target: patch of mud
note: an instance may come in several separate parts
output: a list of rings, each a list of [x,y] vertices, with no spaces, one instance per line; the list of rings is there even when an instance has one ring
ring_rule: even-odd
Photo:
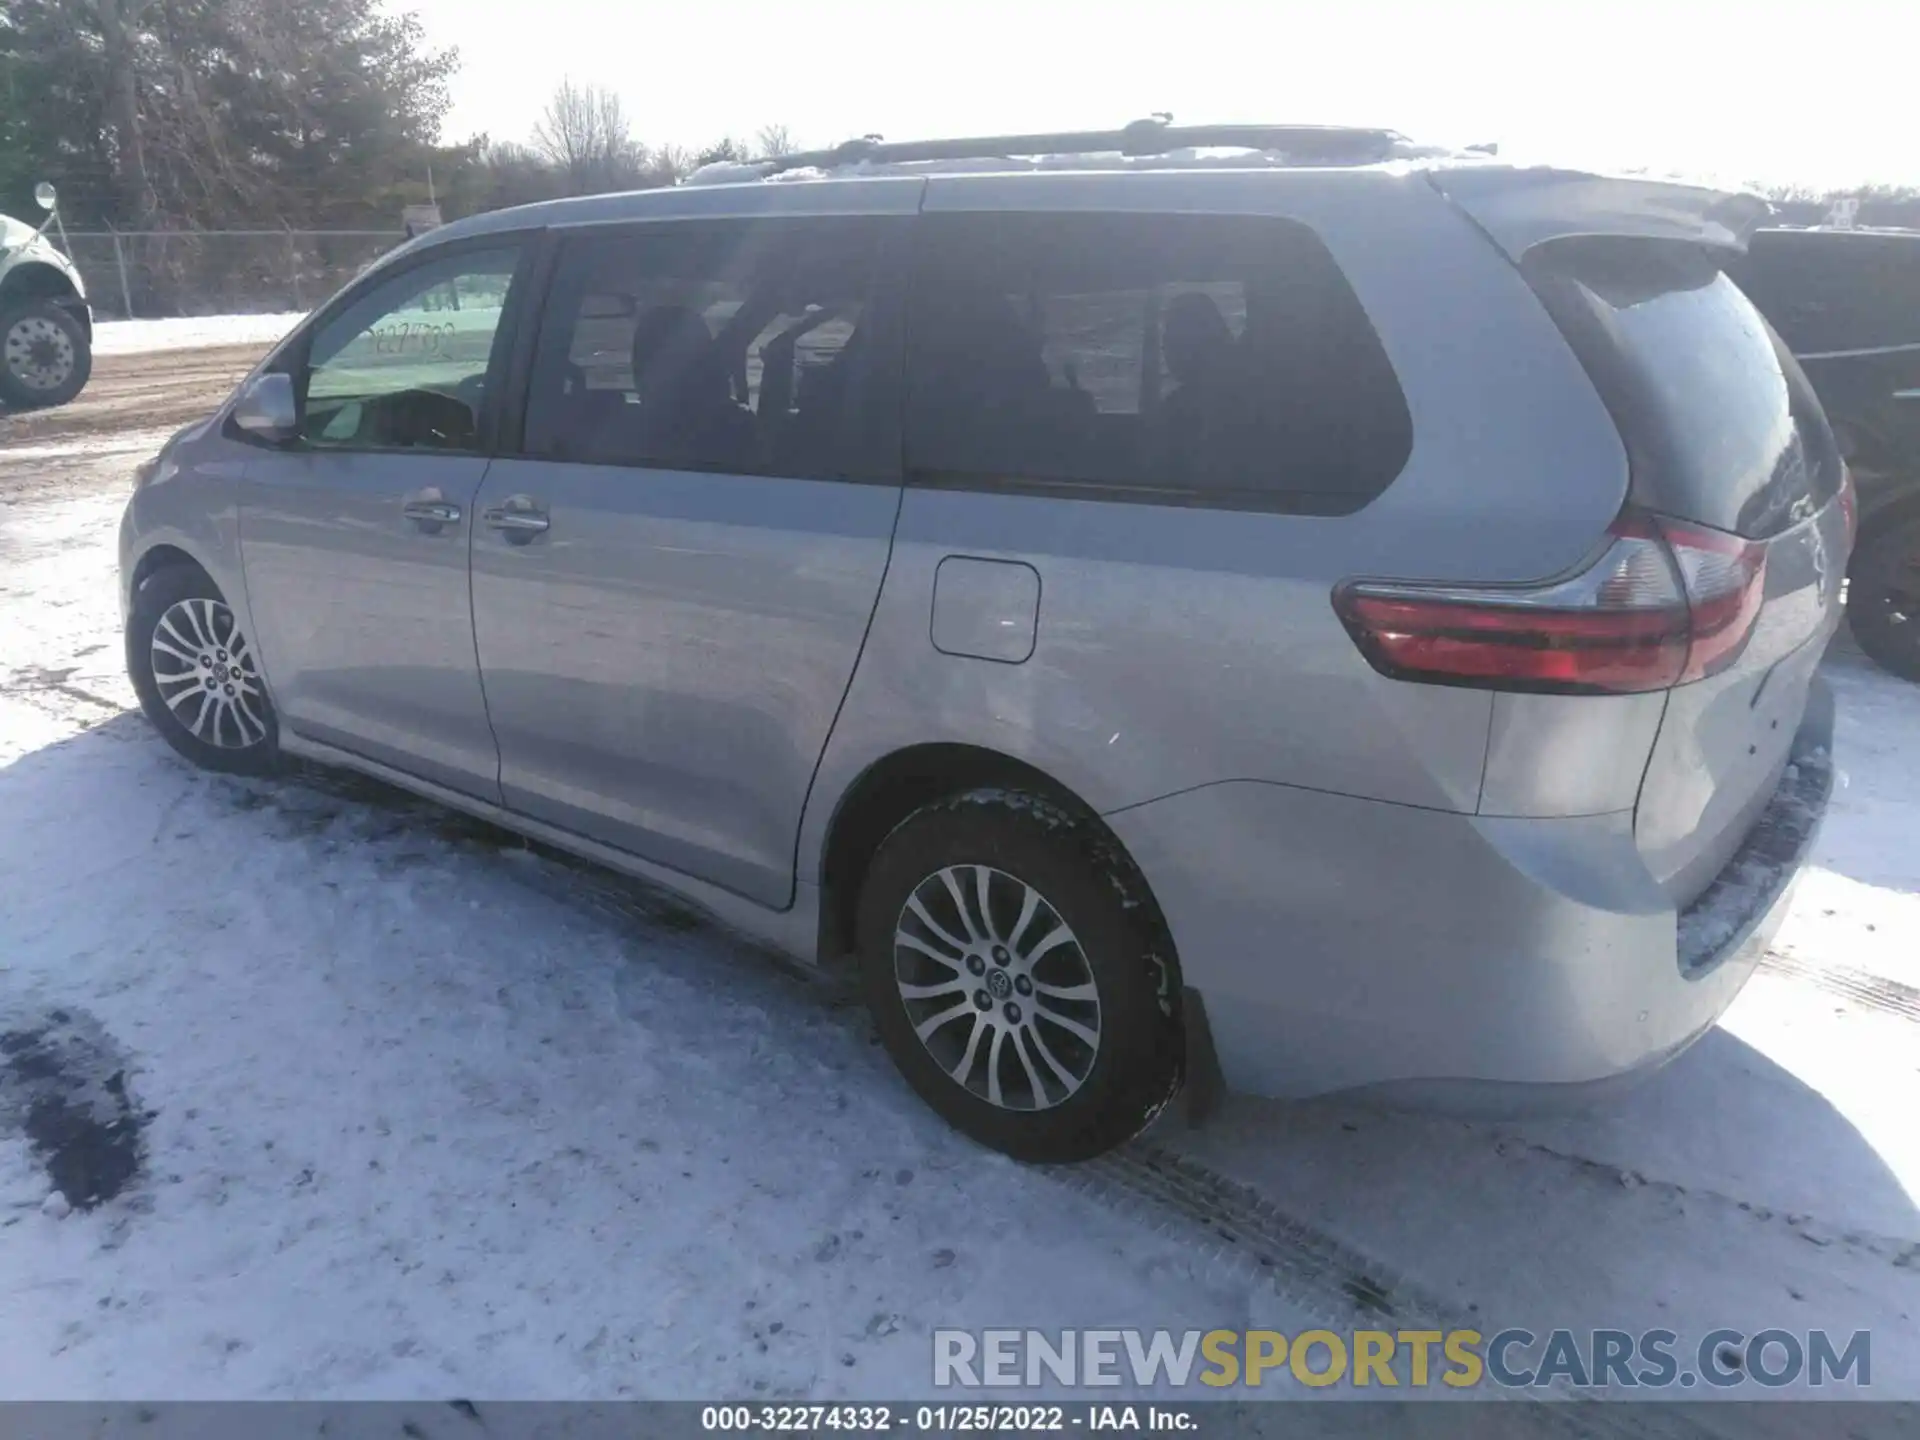
[[[16,411],[0,410],[0,447],[14,448],[71,439],[106,437],[119,432],[150,429],[172,430],[214,410],[271,346],[256,343],[148,353],[97,356],[92,378],[79,397],[63,407]]]
[[[0,1132],[22,1135],[68,1206],[88,1211],[121,1195],[138,1179],[142,1169],[144,1116],[133,1102],[128,1091],[128,1061],[121,1047],[92,1016],[68,1007],[35,1014],[11,1014],[0,1023]]]
[[[269,817],[277,831],[290,837],[321,842],[321,849],[335,848],[334,842],[374,844],[398,840],[437,841],[472,852],[493,852],[526,848],[529,843],[510,831],[357,773],[294,761],[281,774],[266,780],[214,779],[212,795],[231,808]]]
[[[94,692],[73,682],[73,677],[81,672],[81,667],[73,665],[58,668],[41,665],[29,665],[15,670],[0,682],[0,695],[25,696],[32,692],[53,694],[103,709],[115,715],[126,708],[117,701]]]

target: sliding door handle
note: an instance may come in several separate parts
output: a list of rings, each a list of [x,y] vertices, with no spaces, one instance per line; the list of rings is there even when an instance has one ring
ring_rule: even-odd
[[[550,529],[550,520],[546,512],[536,507],[531,501],[517,497],[501,506],[491,507],[483,512],[483,521],[489,527],[504,534],[508,539],[529,538]]]
[[[403,513],[408,519],[424,525],[434,526],[458,523],[462,516],[461,507],[450,502],[421,500],[408,502],[403,505]]]

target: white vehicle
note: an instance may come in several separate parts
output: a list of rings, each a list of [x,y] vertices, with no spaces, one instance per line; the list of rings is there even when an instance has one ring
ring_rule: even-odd
[[[44,182],[36,188],[36,198],[49,215],[38,229],[0,214],[0,404],[17,409],[61,405],[75,398],[86,384],[91,372],[92,319],[82,279],[73,262],[46,238],[45,230],[55,219],[55,187]]]

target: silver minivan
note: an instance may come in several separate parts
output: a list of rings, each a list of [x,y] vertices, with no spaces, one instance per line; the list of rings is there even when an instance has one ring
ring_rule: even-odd
[[[1119,132],[898,146],[864,142],[637,194],[562,201],[461,220],[402,247],[313,315],[213,414],[144,465],[121,529],[128,665],[148,716],[181,754],[218,770],[263,773],[283,754],[355,768],[655,882],[796,957],[857,970],[883,1042],[912,1087],[962,1131],[1023,1159],[1086,1158],[1138,1133],[1188,1079],[1280,1097],[1360,1090],[1394,1101],[1480,1105],[1589,1093],[1669,1060],[1715,1022],[1756,966],[1829,796],[1831,701],[1815,670],[1837,619],[1852,496],[1828,426],[1791,357],[1721,268],[1765,210],[1741,195],[1421,152],[1387,131],[1151,125]]]

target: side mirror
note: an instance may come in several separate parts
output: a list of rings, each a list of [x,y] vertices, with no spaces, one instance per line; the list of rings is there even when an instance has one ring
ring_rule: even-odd
[[[282,444],[295,438],[298,432],[298,410],[292,377],[283,373],[269,373],[255,377],[246,387],[236,401],[231,416],[234,425],[246,435],[269,444]]]
[[[50,212],[56,208],[57,200],[57,194],[55,186],[51,182],[43,181],[36,185],[34,193],[35,201],[41,208]]]

